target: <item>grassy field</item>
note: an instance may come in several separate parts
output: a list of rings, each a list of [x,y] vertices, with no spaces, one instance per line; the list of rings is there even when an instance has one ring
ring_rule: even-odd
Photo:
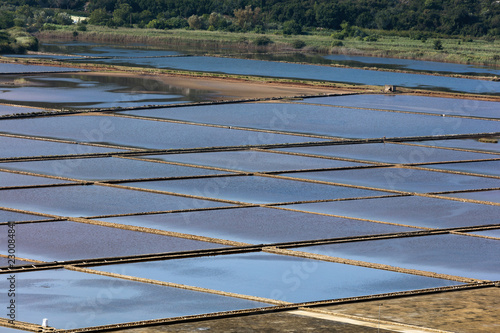
[[[79,31],[77,37],[73,36],[74,26],[60,26],[58,30],[40,32],[38,36],[42,39],[59,38],[93,41],[127,43],[143,43],[160,46],[164,45],[183,46],[199,46],[218,53],[222,48],[239,51],[243,50],[253,51],[258,50],[275,51],[294,51],[293,42],[299,39],[305,42],[304,51],[314,51],[325,53],[390,57],[412,59],[495,66],[500,66],[500,41],[488,41],[483,39],[441,38],[442,50],[433,49],[435,38],[424,41],[411,39],[407,37],[384,35],[379,35],[377,41],[366,41],[355,38],[347,38],[341,41],[343,45],[332,47],[332,42],[337,41],[331,36],[331,32],[316,32],[298,36],[286,36],[276,33],[259,34],[255,33],[236,33],[213,31],[176,29],[172,30],[138,29],[124,28],[114,29],[97,26],[88,26],[86,32]],[[257,46],[255,41],[263,36],[267,37],[273,42],[266,46]]]

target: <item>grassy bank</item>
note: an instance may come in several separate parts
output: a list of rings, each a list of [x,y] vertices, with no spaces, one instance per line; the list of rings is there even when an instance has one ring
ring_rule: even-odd
[[[295,36],[286,36],[275,33],[260,34],[254,33],[232,33],[228,32],[180,29],[168,30],[120,28],[114,29],[97,26],[88,26],[86,31],[77,31],[78,35],[74,37],[74,26],[59,26],[59,30],[43,31],[36,35],[41,39],[76,39],[84,41],[125,43],[141,43],[159,46],[190,46],[202,48],[208,52],[235,51],[264,51],[273,52],[297,50],[293,43],[299,40],[304,41],[303,51],[338,54],[389,57],[408,59],[427,60],[445,62],[494,66],[500,66],[500,41],[489,41],[481,39],[439,38],[443,49],[435,50],[435,39],[417,40],[408,37],[394,36],[389,34],[378,36],[376,41],[367,41],[356,38],[347,38],[341,41],[336,40],[332,37],[330,32],[316,32],[305,35]],[[269,38],[272,42],[267,45],[258,45],[263,36]],[[343,45],[332,46],[332,44],[339,44]],[[374,35],[378,32],[370,32]]]

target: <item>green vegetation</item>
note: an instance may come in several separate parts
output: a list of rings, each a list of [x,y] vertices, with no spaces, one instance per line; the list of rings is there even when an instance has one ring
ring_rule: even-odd
[[[496,0],[337,0],[290,0],[286,1],[272,0],[91,0],[46,0],[42,1],[28,0],[7,0],[2,2],[0,13],[0,30],[15,25],[41,26],[45,23],[71,24],[68,14],[79,12],[88,17],[91,24],[115,27],[131,27],[169,29],[189,26],[191,29],[218,30],[233,32],[259,32],[279,30],[285,34],[296,34],[309,33],[317,29],[341,30],[344,22],[359,29],[395,31],[436,32],[442,34],[480,37],[487,35],[494,38],[500,36],[500,2]]]
[[[411,32],[401,33],[396,37],[390,32],[367,30],[368,36],[377,36],[376,40],[370,40],[365,37],[345,37],[342,41],[332,36],[332,31],[325,31],[301,35],[300,39],[306,45],[301,49],[306,52],[339,53],[344,54],[426,60],[470,64],[500,65],[500,40],[491,41],[481,38],[448,37],[441,35],[425,34],[426,38],[418,39]],[[290,51],[298,49],[292,44],[297,40],[297,36],[291,36],[268,33],[264,35],[256,32],[234,33],[217,31],[176,29],[163,30],[153,29],[113,28],[87,25],[87,31],[79,33],[77,38],[82,41],[111,42],[127,44],[134,43],[142,43],[156,45],[207,47],[212,50],[230,49],[250,51],[263,47],[255,44],[257,38],[265,36],[274,42],[264,47],[270,51]],[[59,26],[57,31],[42,31],[37,36],[42,39],[57,38],[73,39],[74,26]],[[442,50],[434,50],[434,42],[438,38],[441,42]]]
[[[23,53],[27,50],[38,50],[38,39],[34,37],[22,29],[20,28],[12,28],[8,30],[0,30],[0,54],[5,53]]]
[[[288,1],[266,0],[121,0],[92,0],[88,1],[72,0],[5,0],[0,6],[0,29],[22,28],[41,37],[56,36],[108,42],[143,42],[161,45],[165,43],[182,45],[199,43],[203,45],[231,47],[242,49],[266,48],[270,50],[298,50],[366,55],[494,65],[498,65],[500,26],[500,2],[496,0],[359,0],[355,1],[347,0],[292,0]],[[87,19],[75,25],[72,15],[82,16]]]

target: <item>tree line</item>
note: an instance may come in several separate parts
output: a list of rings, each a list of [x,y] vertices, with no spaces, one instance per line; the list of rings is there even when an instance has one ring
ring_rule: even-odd
[[[288,34],[299,34],[311,29],[327,29],[340,30],[343,23],[365,29],[434,32],[450,35],[486,36],[500,36],[500,1],[494,0],[316,0],[289,0],[285,1],[271,0],[92,0],[88,1],[76,0],[8,0],[3,2],[15,6],[27,5],[34,8],[62,9],[85,12],[89,17],[89,23],[98,25],[147,27],[161,29],[185,28],[233,31],[254,31],[261,32],[279,29]]]

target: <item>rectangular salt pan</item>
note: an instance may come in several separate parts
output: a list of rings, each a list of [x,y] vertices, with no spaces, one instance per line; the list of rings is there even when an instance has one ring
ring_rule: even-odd
[[[48,270],[34,272],[16,273],[18,296],[15,301],[18,306],[16,313],[16,320],[42,325],[42,318],[47,318],[49,326],[59,329],[71,329],[95,326],[116,324],[128,322],[166,318],[261,307],[267,306],[267,304],[240,299],[169,287],[65,270]],[[1,278],[0,285],[1,290],[8,290],[7,286],[8,280]],[[5,292],[1,299],[2,305],[7,301]],[[119,269],[120,274],[127,274],[126,270]]]
[[[129,275],[196,286],[241,294],[275,299],[292,302],[301,302],[340,298],[433,287],[454,285],[459,283],[450,281],[368,268],[302,258],[263,253],[240,254],[138,263],[96,267],[97,270],[112,272],[125,271]]]
[[[0,190],[0,205],[5,207],[61,216],[87,216],[146,212],[190,209],[227,206],[227,204],[212,201],[200,200],[190,198],[117,188],[92,185],[94,186],[71,186],[9,190]]]
[[[433,228],[449,228],[486,225],[497,222],[500,215],[500,206],[482,204],[416,196],[403,196],[405,197],[382,198],[332,202],[289,205],[283,207],[304,211],[345,216],[362,219],[367,219],[420,227]]]
[[[75,222],[62,221],[60,222],[50,222],[21,224],[15,225],[16,245],[16,256],[24,258],[43,261],[58,261],[123,256],[144,254],[195,250],[222,247],[222,245],[218,244],[135,231]],[[0,224],[0,240],[2,244],[7,244],[8,227]]]
[[[414,269],[469,278],[495,281],[500,279],[500,262],[498,255],[500,248],[500,242],[493,240],[475,237],[449,234],[445,235],[436,235],[421,237],[400,238],[316,246],[297,248],[297,250],[344,258],[388,265],[405,268]]]
[[[259,207],[228,209],[194,212],[152,215],[143,215],[101,219],[108,222],[186,233],[255,244],[342,237],[412,231],[414,229],[390,225],[311,214]]]

